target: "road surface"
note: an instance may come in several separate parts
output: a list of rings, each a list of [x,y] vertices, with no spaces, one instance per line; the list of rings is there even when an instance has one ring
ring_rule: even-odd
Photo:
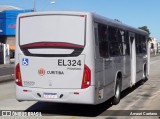
[[[142,85],[139,83],[132,88],[125,90],[122,94],[122,98],[119,104],[117,105],[112,105],[111,106],[110,101],[106,101],[106,102],[100,105],[95,106],[85,105],[62,104],[51,103],[41,102],[27,102],[29,101],[20,102],[16,101],[15,96],[14,81],[12,80],[8,82],[6,82],[0,83],[0,110],[16,110],[27,111],[27,112],[35,110],[35,111],[40,110],[42,111],[42,115],[47,115],[44,117],[40,117],[40,119],[42,118],[47,119],[54,119],[52,118],[61,119],[85,119],[83,118],[113,119],[160,119],[160,117],[158,116],[113,116],[110,114],[117,115],[115,114],[120,113],[122,114],[121,110],[130,110],[130,112],[134,111],[135,110],[153,110],[152,113],[155,110],[160,110],[160,56],[156,56],[158,57],[153,57],[151,60],[151,66],[149,80],[147,81]],[[111,111],[111,114],[107,113],[111,110],[117,110],[115,111]],[[3,117],[4,119],[7,117]],[[2,118],[1,116],[0,119]]]

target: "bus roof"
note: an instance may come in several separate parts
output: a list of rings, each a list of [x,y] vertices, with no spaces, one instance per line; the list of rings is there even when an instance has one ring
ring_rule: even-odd
[[[79,15],[89,15],[93,16],[94,20],[101,23],[107,24],[113,26],[115,26],[122,29],[130,31],[137,33],[143,34],[144,35],[148,35],[148,33],[146,31],[136,28],[133,27],[125,24],[121,22],[119,22],[115,20],[99,15],[95,13],[89,12],[72,11],[71,11],[45,11],[41,12],[32,12],[26,13],[22,13],[18,16],[28,16],[41,15],[46,14],[44,15],[55,14],[60,14],[58,15],[62,14],[66,14]]]
[[[137,28],[135,28],[129,25],[127,25],[123,23],[109,18],[101,16],[95,13],[92,13],[94,17],[94,19],[98,22],[99,22],[113,26],[115,26],[122,29],[130,31],[137,33],[140,33],[144,35],[148,35],[149,34],[145,31]]]

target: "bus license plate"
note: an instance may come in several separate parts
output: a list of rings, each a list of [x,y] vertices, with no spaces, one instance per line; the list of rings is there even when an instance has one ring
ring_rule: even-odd
[[[44,93],[44,98],[49,99],[57,99],[58,98],[57,93]]]

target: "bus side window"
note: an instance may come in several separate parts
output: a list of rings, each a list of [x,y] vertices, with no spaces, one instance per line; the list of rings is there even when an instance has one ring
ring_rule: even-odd
[[[124,55],[122,56],[126,55],[126,50],[127,46],[126,48],[125,35],[125,31],[121,29],[118,29],[117,32],[117,39],[119,46],[119,51],[120,55]]]
[[[136,53],[139,54],[146,53],[146,49],[147,51],[146,46],[146,41],[145,36],[137,34],[136,35]]]
[[[125,33],[125,39],[124,40],[126,44],[126,55],[130,55],[130,51],[129,38],[129,34],[127,30]]]
[[[108,38],[110,43],[109,46],[110,52],[110,56],[114,56],[113,57],[121,55],[120,54],[120,50],[119,49],[120,47],[119,42],[117,36],[117,31],[118,33],[117,28],[112,27],[108,27],[108,33],[109,37]]]
[[[100,56],[104,58],[108,58],[109,56],[108,45],[107,34],[108,36],[107,30],[107,26],[102,24],[98,24],[98,32],[99,44],[99,48]]]
[[[96,58],[100,58],[99,47],[99,43],[98,30],[98,23],[94,23],[94,28],[95,42],[95,54]]]
[[[98,23],[94,23],[94,28],[95,40],[95,44],[97,47],[98,43]]]
[[[146,37],[144,36],[142,36],[142,51],[143,53],[147,53],[147,44]]]
[[[139,38],[138,34],[135,35],[135,40],[136,50],[136,54],[139,54],[139,48],[138,44]]]

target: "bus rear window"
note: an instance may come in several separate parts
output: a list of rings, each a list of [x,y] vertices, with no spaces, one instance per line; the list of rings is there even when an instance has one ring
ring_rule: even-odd
[[[31,16],[23,18],[20,18],[19,41],[20,46],[33,43],[42,42],[62,42],[80,45],[83,46],[84,46],[85,40],[85,21],[86,17],[79,16],[63,15],[42,15],[40,16]]]

